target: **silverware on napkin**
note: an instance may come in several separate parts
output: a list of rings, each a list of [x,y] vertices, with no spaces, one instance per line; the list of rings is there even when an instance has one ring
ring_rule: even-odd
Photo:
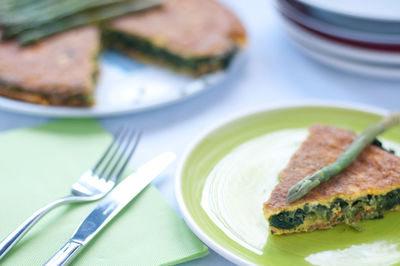
[[[171,153],[163,153],[145,164],[125,179],[118,185],[103,199],[98,203],[96,207],[86,218],[81,224],[67,243],[52,257],[43,265],[49,266],[60,265],[65,265],[76,255],[79,250],[92,240],[95,235],[106,225],[137,195],[156,177],[169,165],[175,160],[175,154]]]
[[[0,243],[0,260],[4,257],[19,240],[46,214],[51,210],[63,204],[75,202],[86,202],[98,200],[105,196],[108,192],[112,190],[125,169],[137,146],[142,132],[133,130],[126,129],[120,131],[99,160],[92,168],[83,173],[77,181],[71,186],[71,194],[67,196],[49,203],[35,212],[4,239]]]

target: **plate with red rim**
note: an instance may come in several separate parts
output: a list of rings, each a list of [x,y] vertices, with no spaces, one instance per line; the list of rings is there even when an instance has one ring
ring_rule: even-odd
[[[306,54],[319,61],[326,64],[343,70],[374,77],[389,79],[400,79],[400,53],[396,52],[383,51],[356,47],[348,45],[328,39],[314,33],[283,17],[281,20],[281,24],[292,39],[295,45]]]
[[[400,36],[400,21],[371,21],[367,19],[358,19],[340,14],[331,13],[318,9],[316,10],[300,1],[281,0],[283,1],[277,1],[277,8],[286,18],[306,29],[327,39],[357,47],[373,49],[383,51],[400,51]]]
[[[282,18],[282,23],[284,28],[293,38],[310,46],[317,47],[325,52],[329,52],[338,56],[349,58],[367,63],[381,64],[390,65],[395,65],[400,66],[400,53],[398,52],[383,51],[371,49],[363,48],[359,48],[349,45],[348,45],[325,38],[312,32],[289,20]]]

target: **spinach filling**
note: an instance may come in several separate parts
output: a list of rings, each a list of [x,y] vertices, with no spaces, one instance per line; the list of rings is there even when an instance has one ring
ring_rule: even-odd
[[[388,149],[384,147],[383,146],[382,142],[377,139],[374,139],[374,140],[371,144],[380,148],[390,153],[395,154],[395,151],[391,149]]]
[[[238,48],[236,47],[224,54],[219,56],[199,57],[187,57],[176,54],[169,51],[165,48],[157,46],[150,41],[139,37],[116,31],[105,29],[107,30],[103,30],[103,41],[108,47],[125,52],[133,51],[141,55],[155,60],[156,61],[166,64],[178,69],[188,70],[195,73],[201,73],[219,69],[223,69],[227,67],[231,61]]]
[[[300,208],[293,211],[283,211],[270,217],[269,220],[270,225],[276,228],[286,230],[294,229],[302,225],[306,221],[316,221],[320,220],[325,221],[325,224],[331,222],[335,224],[340,223],[350,223],[356,220],[382,218],[384,213],[391,210],[400,205],[400,188],[381,195],[367,195],[354,200],[345,200],[337,197],[332,203],[325,205],[318,204],[314,205],[306,204]]]

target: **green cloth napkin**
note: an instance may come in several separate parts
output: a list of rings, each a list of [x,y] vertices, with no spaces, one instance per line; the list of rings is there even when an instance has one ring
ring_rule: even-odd
[[[63,120],[32,128],[8,131],[0,135],[0,238],[3,238],[37,209],[50,201],[68,194],[71,186],[83,172],[95,163],[111,141],[111,136],[94,120]],[[73,265],[170,265],[201,257],[207,254],[209,250],[190,231],[153,186],[149,186],[128,205],[73,261]],[[1,262],[1,265],[41,265],[61,247],[72,235],[75,229],[94,207],[98,203],[92,203],[68,205],[58,207],[40,220]],[[140,148],[135,156],[140,156]],[[166,178],[162,174],[159,178]]]

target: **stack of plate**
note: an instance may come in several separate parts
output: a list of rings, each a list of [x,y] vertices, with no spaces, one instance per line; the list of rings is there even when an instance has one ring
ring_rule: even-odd
[[[277,6],[279,11],[282,15],[284,27],[295,42],[305,53],[325,63],[346,70],[372,76],[400,79],[400,0],[337,0],[333,1],[319,0],[276,0]]]

